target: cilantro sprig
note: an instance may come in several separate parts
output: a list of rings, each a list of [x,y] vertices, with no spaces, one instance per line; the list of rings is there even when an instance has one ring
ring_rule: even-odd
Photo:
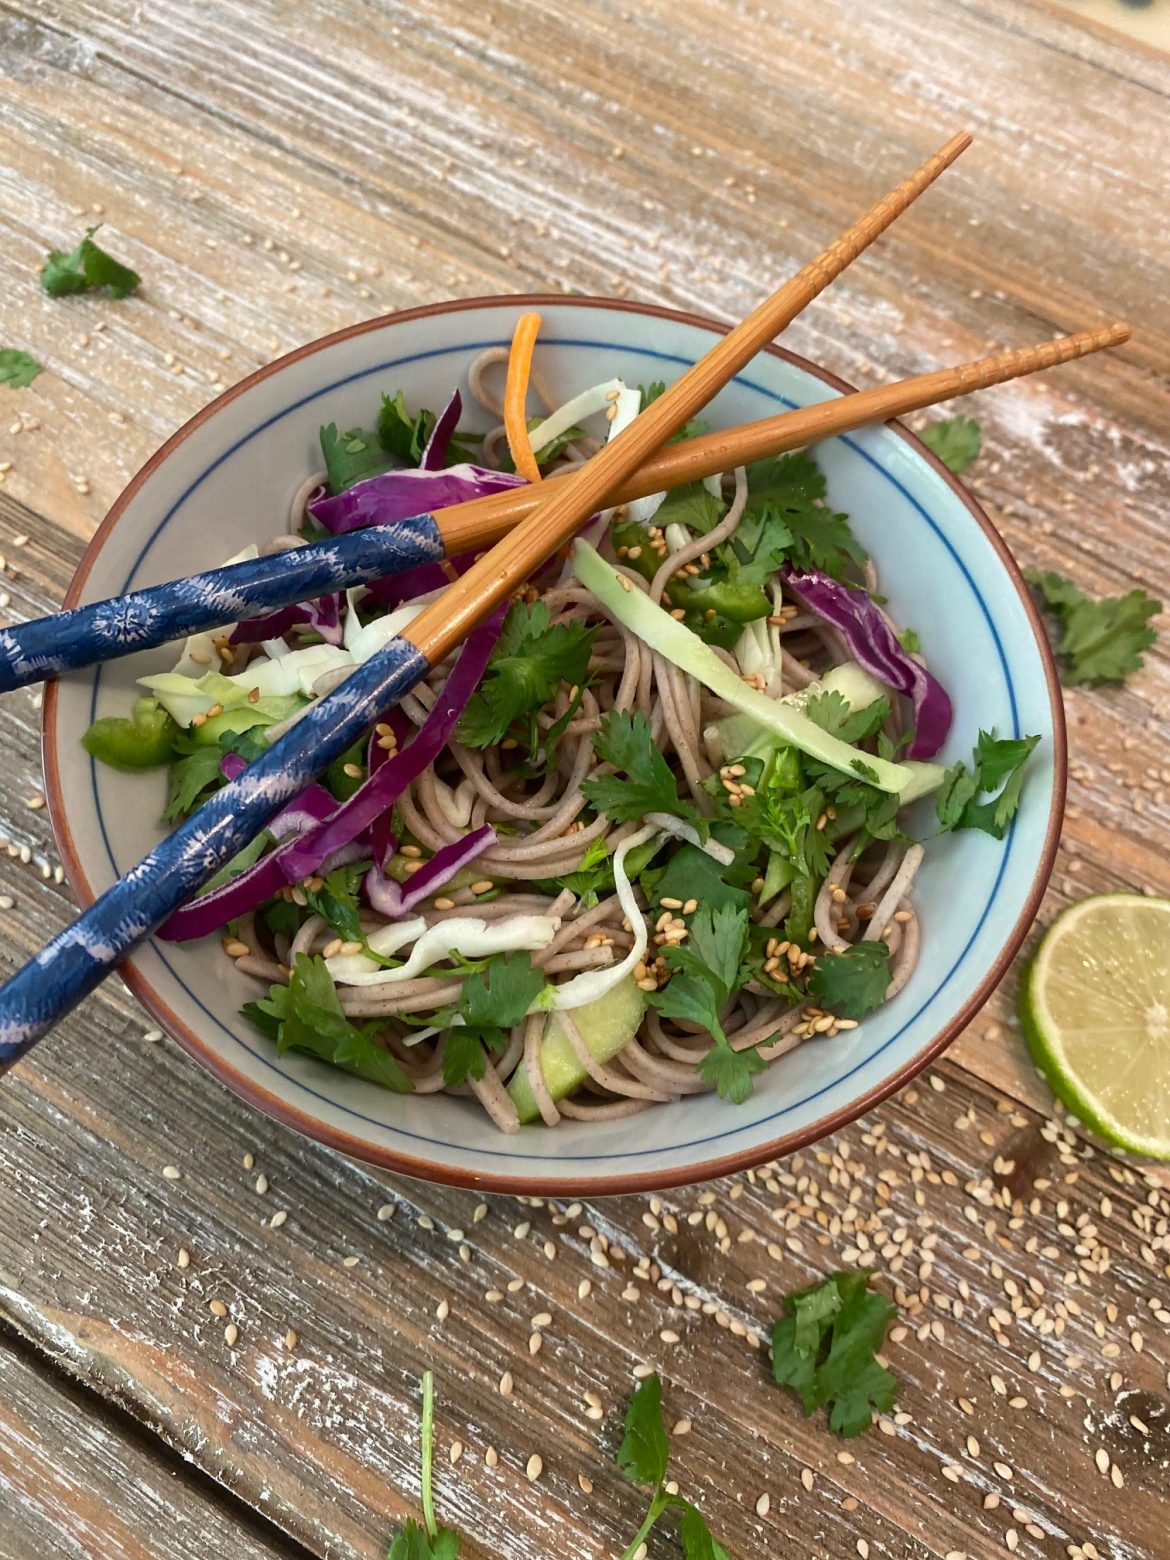
[[[599,812],[603,812],[614,822],[639,820],[651,813],[665,813],[690,821],[706,838],[707,822],[691,803],[680,798],[675,777],[654,739],[650,722],[640,713],[610,710],[603,717],[594,744],[597,755],[605,762],[611,764],[618,773],[590,778],[581,783],[581,792]]]
[[[278,1054],[297,1049],[398,1093],[411,1093],[413,1083],[392,1053],[376,1043],[374,1036],[381,1026],[376,1021],[360,1027],[352,1023],[344,1012],[333,980],[321,955],[298,954],[287,985],[273,984],[265,998],[245,1004],[240,1014],[275,1041]]]
[[[386,1560],[456,1560],[462,1544],[460,1536],[452,1530],[439,1526],[435,1516],[433,1494],[434,1384],[432,1371],[427,1370],[422,1377],[422,1410],[420,1431],[421,1493],[424,1521],[421,1526],[412,1517],[393,1538]]]
[[[534,603],[515,603],[509,610],[484,677],[463,712],[458,729],[458,739],[468,747],[483,748],[499,744],[518,721],[527,721],[528,747],[535,754],[556,737],[552,732],[541,733],[536,716],[566,682],[579,690],[566,715],[571,719],[586,678],[595,630],[579,622],[553,624],[548,606],[540,600]],[[557,724],[562,728],[569,723],[564,715]]]
[[[624,1437],[617,1454],[618,1466],[632,1483],[656,1486],[645,1518],[620,1560],[632,1560],[647,1539],[661,1516],[672,1509],[680,1511],[679,1540],[685,1560],[731,1560],[728,1551],[715,1540],[698,1508],[682,1497],[668,1492],[665,1481],[669,1459],[669,1445],[662,1414],[662,1386],[660,1377],[656,1373],[647,1377],[634,1392],[626,1412]]]
[[[1153,645],[1157,635],[1148,622],[1162,610],[1162,603],[1139,588],[1124,595],[1092,601],[1070,580],[1055,572],[1030,569],[1024,573],[1039,594],[1046,609],[1059,624],[1061,632],[1055,646],[1060,665],[1061,681],[1067,686],[1121,684],[1144,665],[1141,653]]]
[[[112,298],[121,299],[135,291],[141,283],[139,275],[110,255],[92,238],[102,224],[87,227],[85,236],[72,252],[51,250],[41,273],[41,284],[44,291],[55,298],[77,293],[102,289]]]
[[[723,1097],[739,1105],[753,1094],[752,1077],[766,1066],[757,1047],[733,1050],[719,1019],[733,992],[742,984],[741,968],[748,942],[748,910],[726,903],[715,909],[703,904],[692,917],[686,942],[664,947],[661,953],[672,975],[665,987],[649,996],[652,1004],[664,1016],[696,1023],[709,1032],[714,1043],[698,1064],[699,1075]]]
[[[482,1079],[486,1069],[485,1051],[501,1053],[507,1044],[509,1030],[521,1022],[545,985],[544,973],[534,967],[528,954],[521,952],[493,956],[464,980],[457,1003],[438,1012],[432,1021],[438,1027],[449,1026],[443,1045],[442,1070],[445,1083],[452,1088],[465,1082],[467,1078]]]
[[[971,769],[961,761],[948,768],[936,797],[936,810],[943,832],[959,829],[978,829],[1002,840],[1019,806],[1024,776],[1024,762],[1040,740],[1038,734],[1015,739],[997,739],[994,733],[980,730]]]
[[[828,1406],[830,1430],[841,1437],[854,1437],[870,1426],[872,1410],[889,1411],[898,1393],[897,1379],[876,1359],[897,1309],[882,1296],[869,1290],[867,1274],[838,1272],[818,1284],[786,1297],[785,1314],[774,1326],[772,1341],[773,1372],[776,1383],[792,1387],[799,1394],[806,1417],[819,1407]]]
[[[973,418],[959,414],[930,424],[920,432],[919,437],[953,473],[962,474],[981,453],[982,445],[981,428]]]

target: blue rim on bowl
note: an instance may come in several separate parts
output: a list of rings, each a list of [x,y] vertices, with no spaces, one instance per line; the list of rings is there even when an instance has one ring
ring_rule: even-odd
[[[1008,969],[1033,920],[1051,872],[1061,829],[1066,779],[1066,748],[1062,701],[1055,666],[1039,616],[1009,550],[971,494],[908,429],[888,424],[913,456],[927,463],[969,514],[998,558],[1007,585],[1022,607],[1044,675],[1050,724],[1052,775],[1049,805],[1033,880],[980,981],[954,1013],[897,1068],[843,1106],[783,1134],[759,1140],[738,1151],[647,1171],[547,1173],[535,1163],[531,1172],[518,1174],[441,1163],[357,1136],[296,1106],[240,1071],[169,1004],[136,960],[122,967],[125,981],[145,1008],[188,1051],[234,1092],[271,1116],[344,1153],[412,1176],[496,1192],[608,1195],[689,1183],[740,1171],[796,1151],[853,1120],[903,1086],[948,1046],[984,1003]],[[537,309],[552,314],[567,307],[634,315],[703,333],[725,332],[727,326],[692,314],[605,298],[528,295],[445,302],[367,321],[309,343],[252,374],[204,408],[165,443],[126,487],[91,540],[70,586],[65,606],[78,605],[96,562],[124,513],[145,483],[207,422],[245,392],[309,357],[362,335],[468,311]],[[59,685],[50,683],[45,698],[42,744],[50,814],[68,879],[83,906],[95,899],[67,808],[62,780],[62,744],[76,741],[76,725],[62,729]],[[767,352],[836,392],[847,393],[853,388],[827,371],[777,346]],[[682,1147],[702,1151],[703,1140]]]

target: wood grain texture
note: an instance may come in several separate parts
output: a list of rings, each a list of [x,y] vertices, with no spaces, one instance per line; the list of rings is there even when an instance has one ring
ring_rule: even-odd
[[[613,1470],[617,1419],[639,1362],[663,1369],[669,1418],[693,1421],[676,1443],[677,1474],[734,1555],[913,1557],[1059,1556],[1090,1539],[1109,1560],[1147,1560],[1165,1552],[1163,1499],[1170,1463],[1170,1207],[1166,1178],[1107,1155],[1059,1124],[1013,1030],[1011,981],[932,1075],[812,1154],[708,1189],[559,1210],[390,1181],[252,1115],[147,1028],[125,991],[113,984],[72,1016],[0,1093],[0,1313],[25,1341],[0,1424],[0,1465],[21,1467],[16,1518],[5,1504],[0,1553],[55,1553],[72,1521],[77,1554],[109,1554],[81,1519],[104,1509],[146,1543],[148,1506],[117,1495],[109,1448],[121,1439],[146,1491],[165,1488],[177,1452],[207,1479],[183,1506],[217,1538],[197,1552],[383,1556],[391,1527],[417,1503],[417,1378],[429,1364],[439,1376],[440,1513],[467,1533],[472,1560],[613,1556],[637,1528],[643,1501]],[[864,386],[1125,316],[1136,332],[1127,348],[979,398],[986,450],[974,483],[1018,556],[1103,591],[1167,584],[1168,461],[1170,60],[1021,0],[759,4],[690,0],[548,5],[255,0],[0,0],[0,344],[30,349],[47,371],[25,392],[0,391],[1,618],[22,619],[58,603],[84,540],[140,461],[220,386],[300,342],[368,315],[441,297],[565,286],[740,317],[954,128],[977,132],[973,150],[785,335],[787,343]],[[1169,892],[1170,662],[1161,647],[1125,690],[1069,693],[1072,807],[1043,921],[1080,894],[1111,887]],[[900,1301],[908,1333],[889,1347],[908,1417],[841,1449],[768,1383],[762,1340],[787,1290],[830,1268],[860,1262]],[[39,797],[35,694],[28,690],[0,701],[2,877],[5,967],[25,958],[69,913]],[[97,218],[145,284],[135,299],[49,301],[36,288],[35,265]],[[65,1452],[68,1401],[80,1419],[58,1505],[20,1450],[33,1443]],[[138,1422],[139,1433],[83,1409],[91,1394]],[[543,1346],[529,1354],[532,1317],[548,1311]],[[534,1486],[523,1473],[534,1450],[546,1465]],[[232,1529],[241,1501],[257,1526]]]
[[[222,1495],[186,1471],[179,1458],[161,1459],[156,1438],[138,1431],[91,1396],[59,1381],[49,1380],[27,1352],[0,1337],[0,1555],[3,1560],[29,1560],[30,1556],[75,1560],[97,1555],[126,1560],[156,1560],[161,1553],[174,1560],[206,1560],[209,1555],[230,1555],[233,1560],[292,1560],[304,1551],[282,1541],[237,1504],[224,1505]]]

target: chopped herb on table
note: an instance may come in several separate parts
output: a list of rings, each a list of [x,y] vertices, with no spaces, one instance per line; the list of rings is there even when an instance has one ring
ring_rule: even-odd
[[[41,272],[41,285],[45,292],[54,298],[87,291],[104,290],[110,298],[121,299],[134,292],[141,283],[137,273],[117,260],[95,242],[93,236],[101,228],[99,224],[87,229],[85,236],[72,252],[52,250]]]
[[[666,1487],[669,1445],[662,1414],[662,1384],[656,1372],[647,1377],[635,1391],[626,1411],[624,1437],[617,1454],[618,1466],[633,1483],[655,1486],[645,1520],[622,1555],[620,1560],[633,1560],[661,1516],[672,1509],[680,1512],[679,1538],[685,1560],[731,1560],[728,1551],[712,1537],[700,1510],[681,1496],[669,1493]]]
[[[772,1341],[773,1372],[776,1383],[792,1387],[800,1396],[806,1417],[821,1405],[829,1408],[829,1428],[841,1437],[854,1437],[870,1426],[873,1411],[889,1411],[899,1393],[896,1378],[877,1359],[888,1328],[897,1313],[893,1304],[868,1288],[867,1274],[838,1272],[818,1284],[786,1297],[785,1314],[774,1326]]]
[[[701,1512],[690,1502],[665,1487],[670,1448],[661,1411],[662,1385],[657,1373],[645,1378],[634,1394],[626,1411],[624,1436],[616,1457],[620,1468],[633,1483],[655,1486],[646,1518],[620,1559],[633,1560],[661,1516],[668,1511],[680,1512],[678,1536],[684,1560],[732,1560],[728,1551],[713,1538]],[[434,1435],[434,1386],[432,1372],[425,1372],[422,1383],[422,1411],[420,1431],[422,1524],[410,1518],[392,1541],[386,1560],[456,1560],[463,1542],[457,1533],[440,1525],[435,1517],[433,1493]]]
[[[1060,625],[1061,633],[1055,644],[1062,682],[1066,686],[1123,684],[1128,676],[1143,668],[1142,652],[1153,645],[1157,636],[1149,621],[1163,610],[1163,603],[1139,588],[1121,596],[1091,600],[1070,580],[1054,572],[1029,569],[1024,573],[1039,595],[1046,610]]]
[[[929,424],[920,432],[920,438],[953,473],[960,474],[970,467],[981,452],[982,444],[980,426],[975,420],[961,414]]]
[[[43,366],[23,350],[11,348],[0,349],[0,384],[7,384],[14,388],[27,388],[43,370]]]

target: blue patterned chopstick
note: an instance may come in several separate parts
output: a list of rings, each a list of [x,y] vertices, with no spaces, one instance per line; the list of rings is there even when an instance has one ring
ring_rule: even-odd
[[[0,693],[69,671],[178,640],[194,633],[221,627],[331,592],[340,591],[444,558],[443,542],[434,516],[422,514],[245,562],[241,562],[0,630]]]
[[[226,785],[0,988],[0,1076],[113,970],[212,875],[248,843],[278,809],[359,738],[369,724],[419,682],[430,671],[428,661],[412,643],[401,637],[394,639],[316,705],[235,780]]]

